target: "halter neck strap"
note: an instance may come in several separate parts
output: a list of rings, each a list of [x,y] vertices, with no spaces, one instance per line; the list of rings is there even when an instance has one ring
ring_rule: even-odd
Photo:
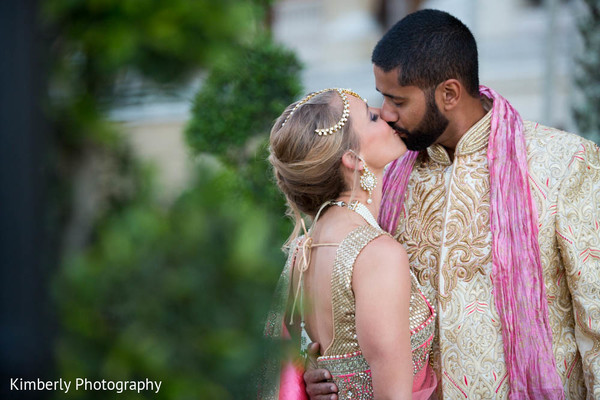
[[[339,201],[330,200],[323,203],[319,209],[310,228],[307,230],[304,219],[301,219],[301,224],[305,237],[302,242],[301,249],[302,253],[300,262],[298,264],[299,277],[297,286],[295,291],[294,298],[290,315],[290,320],[289,324],[293,326],[293,317],[299,294],[302,298],[303,277],[303,273],[308,270],[311,259],[311,250],[313,247],[336,246],[339,244],[335,243],[331,243],[313,244],[313,240],[311,234],[316,223],[323,210],[330,205],[336,205],[343,206],[344,203]],[[304,323],[304,309],[302,304],[300,304],[301,322]]]
[[[297,266],[299,274],[298,282],[295,292],[290,315],[290,320],[289,324],[293,326],[293,318],[298,298],[300,295],[300,304],[301,324],[304,325],[304,308],[302,303],[303,293],[303,273],[308,270],[311,259],[311,250],[315,247],[338,246],[338,243],[314,243],[311,234],[314,227],[323,210],[327,207],[333,205],[341,207],[347,207],[358,214],[370,225],[378,229],[381,229],[376,220],[367,207],[358,201],[354,201],[349,204],[340,200],[330,200],[323,203],[320,207],[310,228],[307,230],[304,219],[301,219],[301,223],[305,236],[301,246],[301,259]]]

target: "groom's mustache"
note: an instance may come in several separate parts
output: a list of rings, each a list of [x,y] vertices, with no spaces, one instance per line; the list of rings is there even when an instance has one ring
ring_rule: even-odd
[[[388,123],[389,126],[393,128],[396,132],[400,134],[404,134],[408,136],[412,135],[411,134],[411,132],[406,129],[398,127],[392,123]]]

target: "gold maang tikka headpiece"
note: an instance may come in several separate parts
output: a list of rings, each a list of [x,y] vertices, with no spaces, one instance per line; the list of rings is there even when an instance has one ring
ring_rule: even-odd
[[[332,88],[327,88],[310,94],[297,103],[282,123],[282,128],[296,110],[301,106],[317,95],[330,91],[337,91],[341,96],[343,104],[343,110],[341,118],[338,123],[328,128],[319,128],[315,129],[315,133],[319,135],[329,135],[334,133],[343,127],[348,119],[349,113],[349,102],[346,94],[349,94],[366,102],[366,99],[361,98],[358,94],[350,89]]]

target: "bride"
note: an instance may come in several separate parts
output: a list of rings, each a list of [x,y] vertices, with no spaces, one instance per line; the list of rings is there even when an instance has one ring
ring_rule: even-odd
[[[371,107],[353,91],[346,89],[325,89],[311,94],[288,107],[273,125],[270,138],[270,161],[273,166],[278,186],[286,197],[290,216],[295,220],[295,228],[287,243],[288,257],[277,291],[279,298],[268,317],[266,334],[275,337],[289,337],[304,352],[310,342],[318,342],[324,350],[317,360],[318,367],[327,369],[338,390],[338,399],[395,399],[428,398],[435,386],[435,378],[428,363],[434,327],[434,311],[417,287],[410,271],[407,255],[402,245],[379,227],[377,220],[382,194],[382,177],[385,166],[406,152],[405,144],[392,128],[379,117],[380,109]],[[304,399],[301,373],[288,367],[282,369],[270,388],[264,388],[260,398],[279,399]],[[313,222],[307,231],[304,216]]]

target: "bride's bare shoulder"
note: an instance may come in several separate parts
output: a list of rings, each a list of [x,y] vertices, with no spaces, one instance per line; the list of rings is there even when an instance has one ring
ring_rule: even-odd
[[[357,259],[355,265],[355,273],[358,271],[371,271],[376,270],[386,274],[390,270],[404,270],[408,271],[409,265],[407,253],[403,246],[389,235],[381,235],[372,241],[362,250]]]

